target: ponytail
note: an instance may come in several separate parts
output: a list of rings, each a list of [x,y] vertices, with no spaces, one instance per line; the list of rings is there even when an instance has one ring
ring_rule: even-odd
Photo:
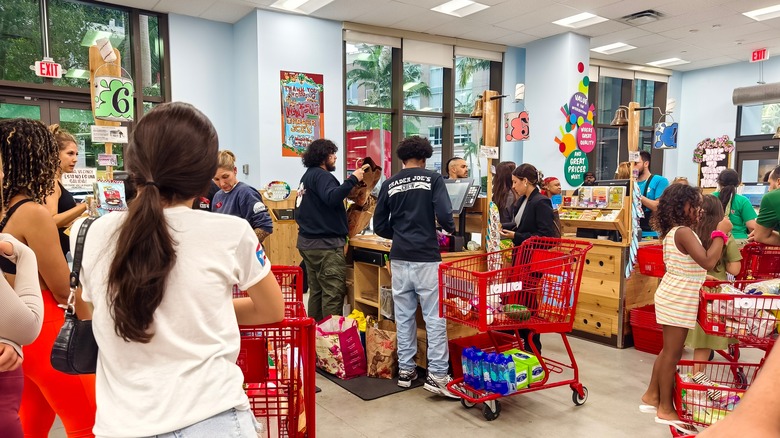
[[[149,343],[155,333],[149,330],[154,320],[154,314],[163,299],[167,280],[177,260],[176,244],[165,216],[164,208],[190,199],[204,193],[217,169],[218,141],[216,131],[207,117],[191,105],[182,103],[165,103],[156,107],[142,118],[136,126],[130,143],[125,150],[125,162],[139,190],[118,233],[116,248],[108,273],[108,303],[115,325],[116,334],[129,342]]]
[[[541,184],[544,177],[542,173],[538,171],[536,167],[528,163],[524,163],[517,167],[511,174],[518,178],[522,178],[526,180],[531,184],[541,189]]]
[[[719,196],[718,197],[725,212],[725,214],[730,214],[726,209],[736,193],[736,189],[741,183],[739,175],[736,170],[730,169],[725,169],[718,175],[717,181],[720,188]]]

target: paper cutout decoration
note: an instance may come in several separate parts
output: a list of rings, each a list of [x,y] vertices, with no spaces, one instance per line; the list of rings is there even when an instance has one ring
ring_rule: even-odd
[[[669,123],[664,121],[654,124],[653,148],[658,149],[672,149],[677,148],[677,141],[678,123],[674,122]]]
[[[568,103],[564,104],[560,109],[565,121],[560,127],[561,136],[554,139],[561,153],[567,158],[574,150],[581,150],[587,154],[595,148],[596,142],[595,130],[592,125],[596,106],[588,103],[589,77],[585,74],[578,85],[578,91],[573,94]],[[577,66],[578,73],[584,74],[584,65],[581,61]]]
[[[510,142],[528,140],[530,134],[529,119],[529,115],[527,111],[522,111],[520,112],[509,112],[504,114],[505,128],[505,141]]]
[[[265,188],[264,194],[265,198],[271,201],[281,201],[287,199],[291,193],[291,189],[288,183],[281,181],[270,181]]]

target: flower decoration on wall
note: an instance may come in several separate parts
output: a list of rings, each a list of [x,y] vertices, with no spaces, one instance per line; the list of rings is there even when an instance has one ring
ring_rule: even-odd
[[[707,160],[705,160],[706,151],[710,149],[722,149],[723,152],[728,153],[733,152],[735,147],[734,143],[727,134],[716,138],[707,138],[698,143],[694,151],[692,161],[700,164]]]

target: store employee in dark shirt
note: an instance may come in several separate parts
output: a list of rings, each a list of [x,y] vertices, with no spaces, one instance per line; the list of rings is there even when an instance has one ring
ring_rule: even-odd
[[[399,368],[398,386],[407,387],[417,378],[416,367],[413,357],[416,352],[416,326],[415,315],[419,298],[426,326],[428,345],[428,373],[424,387],[428,391],[447,397],[458,398],[445,387],[452,380],[448,373],[448,347],[445,320],[439,316],[439,298],[438,269],[441,259],[436,232],[436,221],[446,231],[451,233],[455,231],[451,204],[442,175],[425,169],[426,160],[432,156],[432,147],[427,139],[417,136],[404,139],[399,145],[397,153],[405,168],[383,183],[380,191],[374,216],[374,227],[377,234],[393,240],[390,253],[392,277],[392,288],[397,329]]]
[[[309,291],[308,310],[311,317],[318,321],[329,315],[341,315],[346,291],[346,263],[344,252],[348,230],[348,224],[344,200],[354,186],[364,179],[362,168],[356,170],[341,184],[331,172],[335,171],[338,147],[331,140],[317,139],[308,146],[302,157],[303,164],[307,169],[301,179],[297,193],[295,218],[299,228],[297,247],[306,266]]]

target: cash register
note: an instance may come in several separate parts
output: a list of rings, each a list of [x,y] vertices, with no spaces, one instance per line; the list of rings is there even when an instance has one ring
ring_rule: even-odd
[[[481,188],[478,181],[476,182],[470,178],[465,178],[461,179],[445,179],[445,184],[452,206],[452,211],[453,215],[458,215],[458,220],[457,229],[450,240],[450,251],[454,252],[463,251],[466,243],[466,235],[465,231],[466,225],[466,214],[462,213],[465,208],[473,206],[478,198]]]

